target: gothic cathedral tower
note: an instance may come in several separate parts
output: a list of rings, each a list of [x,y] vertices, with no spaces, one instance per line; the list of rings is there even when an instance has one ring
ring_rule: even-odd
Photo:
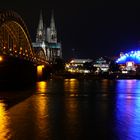
[[[62,50],[61,43],[58,42],[57,37],[57,33],[55,23],[54,17],[54,13],[52,12],[50,24],[50,28],[49,26],[46,30],[46,27],[44,27],[42,12],[42,11],[41,9],[39,20],[39,22],[37,30],[36,38],[36,42],[32,43],[35,51],[38,53],[36,54],[41,54],[39,53],[41,49],[42,49],[44,53],[45,57],[44,58],[50,62],[52,63],[55,62],[56,59],[62,59]]]
[[[44,27],[42,14],[42,10],[41,9],[40,15],[39,22],[37,30],[36,38],[36,42],[41,43],[45,41],[45,31]]]
[[[50,21],[50,26],[51,27],[47,28],[47,41],[50,43],[57,43],[57,33],[55,25],[54,15],[52,11],[51,22]]]

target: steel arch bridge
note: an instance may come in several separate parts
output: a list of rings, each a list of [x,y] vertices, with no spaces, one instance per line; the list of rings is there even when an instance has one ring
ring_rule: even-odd
[[[44,54],[43,53],[45,52],[41,51],[41,54],[43,55],[40,56],[36,54],[35,54],[34,50],[32,46],[32,42],[26,25],[23,20],[20,16],[20,15],[15,12],[11,10],[1,10],[0,13],[0,54],[2,55],[6,55],[19,58],[26,60],[31,61],[35,64],[37,65],[44,64],[48,64],[48,63]]]

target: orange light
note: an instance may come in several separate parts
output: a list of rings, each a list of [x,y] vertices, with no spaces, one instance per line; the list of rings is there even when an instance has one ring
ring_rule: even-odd
[[[5,140],[10,138],[12,136],[8,135],[10,134],[10,129],[9,120],[10,122],[8,114],[6,110],[6,106],[3,102],[2,100],[0,103],[0,125],[1,123],[0,128],[0,139]]]
[[[44,81],[40,81],[42,82],[38,82],[37,85],[37,91],[38,93],[42,93],[42,94],[46,93],[47,87],[47,83]]]
[[[39,77],[43,75],[43,71],[44,65],[40,65],[38,66],[37,67],[37,74]]]
[[[0,62],[3,61],[3,57],[1,55],[0,58]]]

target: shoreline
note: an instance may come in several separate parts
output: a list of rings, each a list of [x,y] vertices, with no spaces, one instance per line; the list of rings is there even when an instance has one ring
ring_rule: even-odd
[[[63,72],[65,73],[56,73],[51,76],[52,79],[65,79],[65,78],[69,79],[73,78],[78,79],[91,79],[95,80],[106,79],[116,80],[131,79],[138,79],[138,80],[140,79],[140,75],[124,74],[99,74],[97,75],[92,73],[88,74],[78,73],[67,73]]]

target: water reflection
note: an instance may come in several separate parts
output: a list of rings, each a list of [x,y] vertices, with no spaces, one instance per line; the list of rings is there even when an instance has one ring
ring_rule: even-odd
[[[110,81],[106,79],[103,79],[100,84],[99,89],[100,91],[101,89],[100,96],[102,96],[103,98],[107,97],[110,92],[109,93],[110,87]]]
[[[6,106],[4,102],[2,101],[0,101],[0,140],[9,140],[11,137],[10,132],[10,128],[9,124],[10,122],[8,114],[6,110]]]
[[[37,91],[35,92],[43,94],[46,93],[47,89],[47,82],[45,81],[40,81],[39,83],[38,81],[36,85]]]
[[[78,96],[78,91],[79,81],[76,79],[65,79],[64,82],[64,91],[70,93],[70,96]]]
[[[101,86],[100,87],[103,93],[107,93],[108,92],[109,84],[109,80],[105,79],[104,78],[101,82]]]
[[[66,108],[65,112],[66,110],[65,122],[64,129],[66,134],[65,134],[66,139],[83,139],[81,138],[80,138],[82,133],[85,131],[83,130],[87,127],[84,127],[84,122],[82,122],[86,119],[85,118],[82,113],[84,112],[80,111],[84,109],[84,105],[80,105],[78,99],[74,98],[70,98],[70,99],[65,100],[65,110]]]
[[[36,122],[40,130],[39,132],[43,131],[42,132],[44,131],[42,130],[46,130],[46,123],[47,125],[46,119],[48,116],[48,98],[45,93],[46,93],[47,89],[47,82],[45,81],[40,81],[42,82],[37,82],[37,87],[36,85],[37,89],[37,93],[39,93],[38,95],[34,96],[34,100],[31,101],[35,104],[34,105],[36,110],[35,109],[36,114],[36,118],[37,118]]]
[[[41,139],[45,136],[47,137],[48,135],[48,129],[49,125],[48,122],[49,124],[48,117],[48,97],[46,95],[42,95],[41,94],[34,96],[34,97],[32,101],[34,108],[36,119],[34,120],[36,125],[36,133],[37,137]]]
[[[22,100],[6,110],[6,106],[4,102],[0,101],[0,140],[9,140],[12,136],[13,140],[19,139],[22,140],[40,140],[53,139],[82,140],[88,139],[127,140],[136,140],[140,138],[139,134],[140,134],[140,80],[97,80],[99,81],[89,80],[65,79],[63,80],[52,80],[37,82],[36,87],[36,91],[30,91],[32,96],[30,96],[26,99]],[[24,95],[20,93],[16,99],[10,93],[10,98],[7,104],[12,102],[16,102],[18,98],[22,99]],[[30,94],[28,92],[25,91],[24,94]],[[84,94],[88,97],[83,96]]]
[[[132,140],[134,139],[135,140],[139,139],[140,129],[140,81],[138,80],[119,80],[117,86],[117,94],[118,94],[116,98],[116,131],[118,134],[119,139]]]

